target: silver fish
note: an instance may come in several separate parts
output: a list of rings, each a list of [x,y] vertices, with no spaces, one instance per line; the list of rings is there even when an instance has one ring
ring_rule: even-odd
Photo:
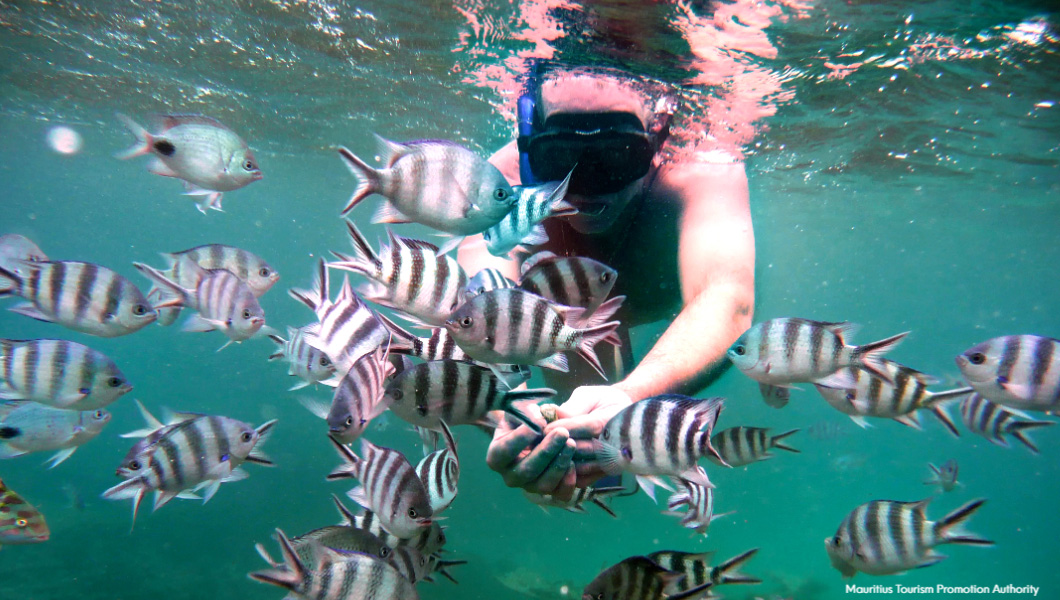
[[[547,512],[546,507],[555,507],[576,513],[585,513],[584,504],[588,502],[596,505],[613,517],[618,518],[604,499],[626,491],[624,487],[618,486],[608,486],[606,487],[587,487],[575,488],[575,492],[569,500],[562,500],[552,495],[535,493],[524,490],[524,494],[531,502],[540,506]]]
[[[50,538],[50,531],[43,514],[34,507],[0,480],[0,545],[18,545],[45,542]]]
[[[460,470],[456,443],[448,426],[443,419],[440,423],[446,442],[446,447],[435,451],[423,458],[417,465],[415,469],[428,494],[433,513],[436,515],[448,508],[456,497]]]
[[[722,460],[711,441],[712,430],[723,407],[723,398],[698,399],[676,394],[665,394],[641,400],[622,410],[609,420],[593,445],[596,457],[605,473],[613,475],[624,471],[633,473],[643,490],[654,500],[654,486],[658,484],[670,489],[659,475],[675,475],[702,486],[713,487],[703,470],[696,468],[698,459],[707,455]]]
[[[432,522],[430,527],[423,529],[417,534],[411,538],[401,538],[392,534],[384,528],[379,517],[373,511],[365,510],[359,515],[348,514],[342,524],[350,524],[358,528],[371,532],[385,542],[389,547],[410,546],[415,548],[424,554],[430,555],[437,552],[443,548],[446,542],[444,531],[437,521]]]
[[[384,529],[400,538],[412,538],[431,525],[433,513],[428,494],[412,466],[400,452],[377,446],[362,437],[361,442],[363,458],[359,457],[343,444],[329,438],[345,463],[327,475],[328,481],[356,477],[362,484],[347,493],[349,497],[363,507],[374,512],[379,518]]]
[[[99,352],[76,342],[49,339],[23,340],[0,339],[0,400],[30,400],[57,408],[72,410],[93,410],[109,405],[133,389],[124,374],[111,359]]]
[[[318,542],[311,541],[314,560],[307,567],[283,532],[277,528],[277,534],[284,560],[283,566],[265,571],[252,572],[248,575],[254,580],[284,588],[294,593],[297,598],[312,600],[418,600],[419,596],[414,586],[392,566],[379,558],[358,552],[342,553],[325,547]]]
[[[604,378],[604,372],[593,347],[600,341],[607,341],[618,346],[620,342],[615,332],[621,323],[617,321],[606,322],[614,313],[599,309],[591,318],[582,321],[584,309],[557,305],[541,297],[519,289],[500,289],[481,294],[461,305],[445,323],[445,327],[465,352],[474,359],[489,363],[520,364],[532,364],[565,372],[569,370],[564,351],[576,351]],[[577,329],[572,323],[580,325]]]
[[[122,463],[119,473],[126,480],[102,493],[104,498],[114,500],[132,498],[134,523],[142,497],[150,490],[156,491],[154,506],[155,511],[186,490],[205,488],[204,503],[214,495],[222,482],[243,479],[247,474],[238,467],[245,461],[269,466],[273,464],[258,447],[267,437],[276,421],[271,420],[256,428],[246,423],[228,417],[190,414],[176,414],[173,422],[164,425],[144,410],[145,418],[149,418],[147,429],[127,434],[122,437],[142,435],[146,438],[134,446],[138,454]]]
[[[770,407],[779,409],[785,407],[789,402],[790,398],[791,388],[780,386],[776,386],[759,382],[759,388],[764,402]]]
[[[932,472],[932,477],[923,483],[927,485],[936,485],[944,492],[949,492],[956,488],[958,484],[958,462],[954,459],[950,459],[940,467],[936,467],[933,463],[928,465]]]
[[[977,393],[994,403],[1020,410],[1051,411],[1060,410],[1060,340],[1036,335],[1015,335],[993,338],[970,348],[956,358],[956,362],[964,377]]]
[[[957,528],[986,501],[981,499],[966,503],[937,522],[927,521],[925,510],[931,498],[917,502],[872,501],[858,507],[845,518],[833,536],[824,540],[826,549],[833,566],[845,577],[851,577],[859,571],[874,575],[894,574],[935,564],[946,557],[933,551],[940,544],[993,545],[991,541],[961,531]]]
[[[552,182],[531,186],[516,186],[514,190],[517,198],[515,206],[500,222],[484,231],[482,235],[490,254],[500,257],[507,257],[511,251],[522,244],[532,246],[544,244],[549,240],[542,223],[546,218],[568,216],[578,213],[576,208],[564,200],[572,174],[568,174],[562,182]]]
[[[796,453],[800,451],[781,442],[785,438],[798,432],[798,428],[773,436],[769,436],[770,429],[764,428],[740,426],[726,429],[713,435],[711,441],[721,457],[721,461],[710,456],[707,457],[717,464],[726,463],[730,466],[737,467],[768,459],[774,456],[769,450],[776,448]]]
[[[268,335],[279,347],[278,351],[269,356],[269,360],[283,360],[288,363],[288,374],[302,380],[292,386],[289,391],[297,390],[335,377],[336,369],[330,358],[324,352],[309,345],[305,338],[305,328],[296,328],[287,327],[288,340],[274,334]]]
[[[24,261],[29,262],[41,262],[48,261],[48,258],[36,244],[24,236],[16,234],[7,234],[0,237],[0,267],[16,274],[22,275],[20,263]]]
[[[475,424],[496,427],[497,423],[487,414],[493,410],[504,410],[537,431],[539,427],[524,413],[526,406],[553,397],[556,391],[548,388],[525,390],[511,390],[505,382],[488,369],[459,361],[444,360],[417,364],[397,374],[386,386],[387,403],[393,413],[410,424],[440,431],[442,420],[451,425]]]
[[[17,295],[29,301],[8,310],[42,321],[57,323],[73,330],[102,337],[115,337],[135,332],[155,321],[157,314],[141,291],[129,281],[112,270],[90,263],[67,261],[23,262],[17,263],[23,272],[19,274],[0,268],[0,296]]]
[[[98,436],[111,417],[110,413],[101,409],[90,411],[63,410],[30,402],[13,402],[0,405],[0,458],[11,458],[34,452],[58,451],[49,461],[49,468],[53,468],[67,459],[81,446]]]
[[[887,381],[889,377],[880,357],[899,343],[909,332],[899,334],[880,341],[860,346],[846,345],[845,338],[855,330],[854,324],[816,321],[794,318],[779,318],[756,324],[743,334],[727,351],[727,355],[739,370],[756,381],[773,385],[784,385],[800,382],[812,382],[822,386],[844,389],[853,387],[849,372],[841,370],[849,366],[862,366]]]
[[[583,600],[687,600],[704,598],[714,583],[710,582],[682,591],[678,591],[685,578],[682,574],[670,571],[645,556],[634,556],[626,559],[602,572],[585,587],[582,596]]]
[[[463,291],[467,284],[467,276],[455,258],[442,254],[437,247],[429,243],[400,237],[388,230],[389,243],[376,254],[363,236],[351,222],[345,221],[356,256],[334,253],[340,260],[327,266],[362,274],[372,281],[361,291],[366,299],[403,312],[429,325],[441,325],[463,299]]]
[[[522,264],[519,288],[541,296],[560,305],[581,307],[585,309],[583,315],[587,317],[595,313],[598,307],[607,299],[617,280],[618,275],[616,270],[598,261],[584,257],[561,257],[545,250],[526,259]]]
[[[359,181],[357,188],[342,212],[343,217],[365,198],[377,192],[386,198],[373,218],[373,223],[401,223],[416,222],[444,232],[459,236],[479,233],[496,224],[514,207],[517,197],[513,190],[496,167],[464,147],[446,141],[426,141],[403,144],[395,143],[376,136],[383,150],[386,168],[374,169],[343,146],[338,150],[346,165]]]
[[[970,393],[972,389],[967,387],[935,392],[927,390],[927,386],[936,383],[937,379],[888,359],[880,359],[879,366],[886,375],[885,379],[863,368],[849,367],[839,370],[853,382],[849,389],[839,389],[818,385],[817,389],[828,404],[847,415],[861,427],[867,427],[865,417],[889,418],[916,429],[921,429],[917,412],[923,410],[930,411],[955,437],[960,435],[946,408],[947,404]]]
[[[382,348],[377,348],[374,352],[364,355],[356,360],[350,370],[341,380],[336,388],[330,407],[307,400],[301,401],[310,411],[327,421],[329,428],[329,435],[341,443],[346,444],[351,443],[360,437],[373,419],[382,414],[387,408],[389,398],[384,395],[384,382],[393,372],[393,368]]]
[[[464,291],[465,299],[469,299],[482,293],[496,289],[512,288],[517,287],[517,283],[507,278],[500,270],[493,268],[483,268],[477,272],[474,276],[470,277]]]
[[[199,115],[164,115],[159,119],[157,133],[152,133],[125,115],[116,115],[137,139],[134,145],[116,156],[122,160],[151,153],[153,157],[147,169],[154,174],[181,179],[185,183],[186,195],[205,197],[196,207],[205,215],[208,208],[221,211],[222,192],[238,189],[263,178],[256,159],[245,142],[235,133],[215,119]]]
[[[711,522],[719,518],[733,514],[733,512],[714,514],[714,503],[713,486],[693,482],[681,476],[671,478],[677,490],[669,498],[667,502],[667,510],[663,514],[679,517],[683,526],[693,530],[702,535],[706,535]],[[703,478],[707,477],[705,470],[697,465],[694,470]],[[686,507],[684,512],[678,511],[682,507]]]
[[[761,583],[760,579],[743,575],[737,571],[738,567],[754,556],[759,548],[754,548],[738,555],[714,567],[710,566],[715,552],[710,552],[694,554],[676,551],[657,551],[646,556],[665,569],[685,576],[677,587],[677,591],[686,591],[709,582],[715,586],[727,584],[754,584]]]
[[[1031,419],[1028,415],[1013,409],[1009,409],[989,401],[978,394],[973,393],[961,401],[960,410],[963,422],[968,429],[998,445],[1005,447],[1009,445],[1004,435],[1011,435],[1025,445],[1033,454],[1039,454],[1039,450],[1027,434],[1026,430],[1054,425],[1056,422]]]
[[[428,577],[433,571],[432,556],[423,554],[412,546],[400,546],[393,549],[393,554],[388,562],[404,577],[411,583],[416,583]]]

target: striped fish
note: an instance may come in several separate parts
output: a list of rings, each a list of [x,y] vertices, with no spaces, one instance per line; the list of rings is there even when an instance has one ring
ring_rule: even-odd
[[[299,598],[311,600],[418,600],[419,596],[414,586],[386,561],[358,552],[342,553],[326,548],[317,542],[312,542],[313,560],[308,568],[283,532],[276,529],[285,565],[277,568],[249,573],[250,579],[284,588],[292,592]]]
[[[1025,430],[1055,425],[1052,421],[1035,420],[1023,413],[991,402],[978,394],[973,393],[961,401],[960,410],[963,423],[971,431],[1000,446],[1009,447],[1004,435],[1011,435],[1025,445],[1033,454],[1039,454],[1039,450],[1027,434]]]
[[[564,351],[576,351],[603,377],[607,378],[593,348],[597,343],[605,340],[616,345],[620,344],[616,331],[620,324],[617,320],[606,322],[614,313],[599,309],[592,317],[583,320],[584,309],[557,305],[541,297],[519,289],[501,289],[481,294],[461,305],[445,323],[445,327],[465,352],[474,359],[489,363],[520,364],[532,364],[565,372],[569,371]]]
[[[342,212],[343,217],[365,198],[374,193],[384,196],[386,200],[372,218],[374,223],[401,223],[416,222],[453,235],[462,236],[479,233],[500,222],[516,203],[517,196],[498,169],[466,148],[452,142],[432,140],[399,144],[376,136],[384,157],[385,168],[377,169],[370,166],[344,147],[338,149],[342,159],[359,181],[357,188]]]
[[[268,263],[253,253],[236,247],[219,244],[208,244],[173,253],[162,253],[163,258],[169,262],[168,269],[161,271],[167,278],[186,288],[195,288],[194,274],[181,267],[182,257],[186,257],[204,270],[227,270],[245,282],[255,297],[262,297],[279,279],[279,275]],[[181,308],[176,307],[159,309],[158,324],[165,326],[171,325],[178,318]],[[164,288],[153,286],[146,296],[150,299],[163,295]]]
[[[187,273],[188,281],[193,281],[196,285],[187,287],[169,279],[159,271],[142,263],[134,263],[135,267],[172,295],[170,299],[156,304],[156,307],[177,306],[186,306],[199,312],[190,317],[182,327],[183,331],[203,332],[221,330],[229,339],[229,343],[244,341],[256,335],[265,324],[265,314],[257,299],[243,280],[224,269],[204,270],[186,256],[181,259],[181,269]]]
[[[432,556],[423,554],[412,546],[399,546],[394,548],[389,562],[405,579],[414,584],[428,577],[433,571]]]
[[[561,305],[581,307],[585,309],[584,316],[592,315],[607,298],[617,280],[617,271],[601,262],[585,257],[561,257],[544,250],[526,259],[521,268],[521,276],[518,287],[526,291],[536,294]]]
[[[372,420],[382,414],[387,408],[388,397],[384,395],[384,382],[395,370],[383,348],[377,348],[374,352],[364,355],[356,360],[350,370],[341,380],[335,391],[330,407],[310,400],[301,400],[302,404],[315,414],[327,421],[329,428],[329,435],[341,443],[346,444],[351,443],[362,435]]]
[[[50,536],[50,531],[42,514],[0,480],[0,545],[16,545],[46,542]]]
[[[513,209],[497,224],[489,228],[482,234],[490,254],[499,257],[508,257],[509,252],[523,244],[531,246],[545,244],[548,240],[548,236],[542,223],[546,218],[568,216],[578,213],[576,208],[564,200],[572,174],[568,174],[562,182],[548,182],[533,186],[517,186],[513,188],[516,194],[516,203]]]
[[[461,560],[444,560],[440,559],[440,554],[437,553],[430,556],[429,568],[431,572],[422,580],[434,583],[434,579],[433,575],[436,573],[441,575],[450,581],[455,584],[459,583],[447,570],[452,567],[467,564],[467,561]]]
[[[937,485],[944,492],[949,492],[956,488],[958,484],[958,462],[954,459],[950,459],[940,467],[937,467],[933,464],[929,463],[929,467],[932,472],[932,476],[929,480],[925,481],[925,485]]]
[[[625,408],[609,420],[594,444],[596,458],[605,473],[612,475],[625,471],[635,474],[639,484],[654,501],[654,484],[671,489],[659,476],[664,475],[677,475],[698,485],[713,487],[703,470],[696,468],[697,460],[707,455],[722,460],[711,441],[712,430],[723,407],[723,398],[698,399],[676,394],[664,394],[639,401]]]
[[[291,539],[292,545],[303,562],[312,563],[312,542],[314,541],[325,547],[343,552],[358,552],[373,556],[389,562],[394,554],[393,550],[370,532],[350,526],[335,525],[316,529]]]
[[[845,577],[851,577],[859,571],[874,575],[902,573],[910,569],[930,566],[945,559],[933,549],[940,544],[993,545],[993,542],[959,530],[959,526],[975,512],[986,500],[980,499],[966,503],[937,522],[927,521],[925,510],[932,498],[916,502],[872,501],[858,507],[843,520],[834,536],[825,539],[825,547],[833,566]]]
[[[435,451],[423,458],[416,467],[416,472],[428,494],[433,513],[436,515],[448,508],[456,497],[460,469],[456,443],[446,422],[443,420],[439,422],[446,441],[446,448]]]
[[[759,382],[759,388],[764,402],[770,407],[779,409],[784,407],[789,403],[790,399],[791,388],[780,386],[776,386]]]
[[[269,466],[273,464],[262,452],[258,446],[267,439],[275,420],[269,421],[256,428],[246,423],[228,417],[179,413],[167,424],[163,424],[142,409],[148,424],[148,429],[126,434],[122,437],[146,435],[134,448],[139,453],[123,462],[119,472],[126,480],[102,493],[104,498],[115,500],[133,498],[133,523],[143,496],[152,489],[155,493],[154,511],[187,490],[205,488],[204,503],[213,496],[222,482],[243,479],[247,474],[238,467],[244,462],[252,462]]]
[[[830,406],[848,415],[860,426],[867,427],[865,417],[889,418],[916,429],[921,429],[917,413],[921,410],[930,411],[955,436],[960,436],[956,426],[945,408],[948,403],[973,392],[971,388],[966,387],[936,392],[927,391],[927,386],[938,382],[935,378],[887,359],[880,359],[880,365],[887,378],[881,377],[863,368],[848,367],[840,371],[853,381],[850,389],[839,389],[818,385],[817,389]]]
[[[366,510],[359,515],[347,514],[343,522],[368,531],[380,538],[390,547],[411,546],[425,554],[434,554],[443,548],[446,542],[444,531],[438,522],[432,522],[431,526],[422,530],[412,538],[400,538],[390,533],[382,526],[380,518],[372,511]]]
[[[993,338],[970,348],[956,358],[956,362],[964,377],[977,393],[991,402],[1019,410],[1050,411],[1060,410],[1060,340],[1036,335],[1015,335]]]
[[[21,275],[22,271],[20,265],[21,261],[36,262],[42,262],[50,260],[37,245],[26,237],[16,234],[7,234],[0,237],[0,267],[14,273]]]
[[[30,400],[58,408],[73,410],[92,410],[107,406],[133,389],[122,372],[112,360],[102,353],[75,342],[49,339],[25,340],[0,339],[0,400]]]
[[[325,263],[322,259],[318,264],[318,270],[314,289],[310,291],[291,289],[289,294],[310,308],[317,316],[319,323],[304,327],[304,335],[307,343],[312,347],[324,352],[335,366],[337,374],[345,375],[350,370],[357,359],[388,343],[392,336],[390,352],[399,352],[405,349],[401,341],[409,334],[402,336],[392,334],[374,312],[354,293],[345,278],[339,294],[334,303],[330,298],[329,273]]]
[[[88,411],[64,410],[38,404],[34,402],[11,402],[0,405],[0,459],[11,458],[34,452],[59,451],[49,460],[51,469],[63,462],[81,446],[98,436],[111,417],[107,411],[99,409]]]
[[[621,486],[608,486],[606,487],[586,487],[576,488],[570,500],[563,500],[548,494],[539,494],[524,490],[524,494],[531,502],[540,506],[547,512],[546,507],[555,507],[576,513],[587,513],[583,505],[588,502],[596,505],[613,517],[618,517],[603,499],[627,491]]]
[[[287,327],[288,340],[274,334],[268,335],[279,347],[278,351],[269,356],[269,360],[283,360],[288,363],[288,375],[295,376],[301,380],[288,390],[293,391],[330,379],[336,375],[336,369],[330,358],[323,352],[309,345],[305,338],[305,327],[297,328]]]
[[[73,330],[102,337],[115,337],[135,332],[155,321],[157,314],[147,299],[135,285],[114,271],[91,263],[68,261],[51,261],[35,262],[19,261],[18,268],[24,272],[19,274],[0,267],[0,297],[16,295],[30,301],[15,306],[8,310],[45,322],[53,322]]]
[[[333,252],[340,262],[331,262],[328,266],[361,274],[370,279],[370,283],[361,290],[366,299],[403,312],[429,325],[441,325],[463,299],[464,288],[467,284],[467,276],[455,258],[445,255],[435,246],[429,243],[400,237],[388,230],[388,242],[377,255],[352,222],[345,220],[355,253],[354,257]]]
[[[583,598],[607,600],[685,600],[705,598],[714,583],[710,582],[682,591],[678,591],[686,576],[666,569],[647,557],[635,556],[626,559],[602,572],[587,585],[583,592]]]
[[[711,522],[716,519],[733,514],[733,512],[714,515],[714,503],[713,486],[695,483],[683,477],[673,477],[672,482],[679,489],[668,498],[667,509],[663,514],[679,517],[684,527],[695,530],[699,534],[706,535]],[[695,469],[703,479],[707,477],[705,470],[697,465]],[[685,512],[678,511],[682,507],[686,508]]]
[[[443,420],[451,425],[480,425],[496,428],[497,422],[489,413],[496,410],[503,410],[536,431],[540,429],[525,413],[525,407],[556,396],[556,391],[549,388],[526,390],[509,390],[508,383],[486,368],[454,360],[437,360],[412,366],[397,374],[386,386],[387,405],[394,414],[411,424],[439,431]]]
[[[351,490],[347,495],[364,508],[371,510],[379,517],[381,525],[391,534],[406,539],[414,537],[432,524],[433,513],[427,491],[409,461],[398,451],[374,445],[366,439],[361,438],[362,459],[346,446],[329,437],[345,463],[327,475],[328,481],[356,477],[362,484]]]
[[[854,387],[849,371],[843,371],[843,367],[860,366],[889,382],[889,375],[881,360],[881,356],[896,346],[909,332],[899,334],[880,341],[860,346],[847,345],[844,339],[853,333],[857,326],[850,323],[823,322],[796,318],[778,318],[756,324],[738,338],[727,351],[728,357],[744,374],[761,383],[784,385],[800,382],[812,382],[818,385],[843,389]]]
[[[800,451],[781,442],[785,438],[798,432],[799,428],[770,437],[768,428],[762,428],[741,426],[725,429],[712,436],[711,442],[718,451],[721,460],[707,456],[716,464],[726,463],[730,466],[737,467],[772,458],[771,449],[776,448],[796,453]]]
[[[516,288],[516,283],[506,277],[500,270],[493,268],[485,268],[478,271],[474,276],[470,277],[464,291],[465,299],[469,299],[482,293],[496,289]]]
[[[715,567],[710,565],[714,552],[710,552],[694,554],[676,551],[659,551],[649,554],[648,558],[667,570],[684,575],[684,580],[677,585],[677,591],[686,591],[709,582],[716,586],[726,584],[754,584],[761,583],[761,579],[745,576],[737,571],[738,567],[752,558],[757,552],[759,548],[754,548],[732,558]]]

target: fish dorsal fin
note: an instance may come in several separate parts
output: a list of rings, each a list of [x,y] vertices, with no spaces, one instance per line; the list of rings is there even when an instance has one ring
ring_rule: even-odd
[[[849,322],[818,322],[818,325],[826,329],[835,335],[845,344],[849,344],[849,341],[860,328],[860,325]]]
[[[429,242],[421,240],[405,238],[400,238],[403,244],[410,248],[416,248],[431,251],[437,254],[441,254],[438,246]]]
[[[554,253],[549,251],[542,251],[528,257],[522,264],[520,270],[520,275],[524,275],[535,266],[547,260],[555,259],[559,257]]]
[[[350,526],[354,526],[356,519],[356,515],[349,510],[342,502],[337,495],[332,494],[332,498],[340,514],[342,520],[341,520],[340,525]]]
[[[158,122],[163,132],[181,125],[195,124],[213,126],[228,131],[232,131],[225,125],[214,118],[199,114],[166,114],[158,116]]]
[[[389,168],[398,160],[411,152],[414,149],[408,145],[389,140],[377,134],[373,134],[378,144],[378,150],[386,167]]]

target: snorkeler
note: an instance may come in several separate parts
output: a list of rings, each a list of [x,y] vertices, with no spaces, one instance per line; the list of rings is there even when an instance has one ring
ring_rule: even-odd
[[[532,249],[593,258],[618,270],[614,294],[628,296],[621,312],[625,358],[603,359],[610,368],[608,385],[584,385],[597,375],[576,368],[561,381],[554,372],[545,373],[549,385],[570,396],[550,424],[541,418],[544,438],[525,425],[503,425],[497,429],[487,455],[488,466],[502,474],[507,485],[564,498],[604,475],[593,455],[591,443],[609,419],[631,403],[663,393],[694,393],[706,385],[731,343],[751,325],[754,299],[754,241],[745,168],[740,159],[719,153],[697,154],[686,160],[666,160],[663,153],[674,105],[670,95],[633,75],[595,68],[539,73],[519,101],[519,136],[490,159],[511,183],[529,184],[562,179],[573,169],[566,200],[578,209],[578,215],[545,221],[549,242]],[[516,280],[517,263],[490,256],[480,238],[470,238],[460,249],[459,260],[471,274],[484,267],[495,267]],[[665,319],[670,324],[636,367],[626,373],[629,359],[628,328]]]

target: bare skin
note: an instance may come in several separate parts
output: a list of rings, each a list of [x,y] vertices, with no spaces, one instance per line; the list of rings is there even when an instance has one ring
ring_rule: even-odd
[[[585,487],[603,476],[590,445],[609,419],[633,402],[664,393],[694,394],[708,382],[712,370],[724,359],[726,350],[751,324],[754,300],[754,238],[750,214],[748,186],[743,163],[691,162],[664,165],[611,198],[604,218],[584,223],[555,223],[555,219],[546,222],[552,247],[573,250],[574,255],[592,255],[619,270],[616,292],[630,296],[623,310],[624,325],[632,326],[664,319],[671,324],[639,364],[623,379],[609,385],[579,385],[558,409],[559,420],[547,424],[537,411],[532,416],[545,429],[543,438],[524,425],[514,426],[506,424],[497,429],[487,455],[487,464],[501,475],[507,485],[568,500],[576,487]],[[500,269],[513,279],[518,279],[516,263],[489,255],[480,239],[469,239],[460,249],[459,260],[471,274],[486,266]],[[511,183],[518,183],[518,154],[513,142],[490,158]],[[563,392],[588,379],[584,370],[565,386],[554,382],[558,375],[545,369],[549,384]],[[567,196],[570,202],[587,206],[599,199]],[[634,202],[648,182],[652,182],[643,197]]]

